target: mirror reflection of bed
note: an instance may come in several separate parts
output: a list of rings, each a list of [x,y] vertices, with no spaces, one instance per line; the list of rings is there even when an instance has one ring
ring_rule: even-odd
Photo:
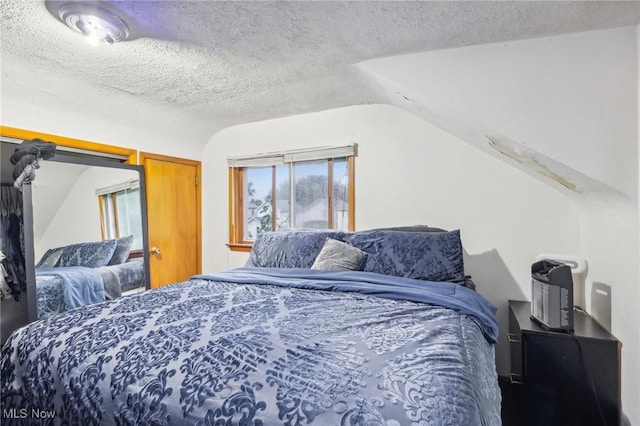
[[[143,225],[140,196],[140,173],[135,170],[51,161],[43,161],[32,187],[34,257],[36,261],[36,294],[38,318],[42,319],[79,306],[116,298],[145,290],[146,284],[143,250]]]

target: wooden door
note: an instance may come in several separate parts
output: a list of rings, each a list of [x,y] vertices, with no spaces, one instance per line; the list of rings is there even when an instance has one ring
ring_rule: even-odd
[[[199,183],[201,164],[196,161],[145,153],[140,153],[140,162],[145,168],[150,259],[150,287],[155,288],[168,284],[185,280],[193,275],[201,273],[200,187]]]

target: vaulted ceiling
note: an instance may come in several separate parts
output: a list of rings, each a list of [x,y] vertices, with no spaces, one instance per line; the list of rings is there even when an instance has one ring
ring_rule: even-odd
[[[284,2],[262,1],[240,2],[196,1],[112,1],[92,2],[120,16],[131,29],[131,38],[125,42],[94,47],[70,30],[54,15],[63,2],[1,0],[2,34],[1,90],[3,99],[20,98],[31,103],[104,116],[151,117],[157,113],[169,114],[184,126],[199,126],[202,144],[217,130],[231,125],[346,106],[387,101],[352,64],[372,58],[476,44],[520,39],[637,24],[640,16],[640,4],[636,2],[531,2],[527,1],[499,2],[470,1],[464,2]]]

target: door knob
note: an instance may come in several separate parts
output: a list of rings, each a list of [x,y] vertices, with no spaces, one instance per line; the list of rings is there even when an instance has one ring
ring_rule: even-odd
[[[161,252],[159,248],[155,247],[153,247],[150,252],[153,255],[159,255]]]

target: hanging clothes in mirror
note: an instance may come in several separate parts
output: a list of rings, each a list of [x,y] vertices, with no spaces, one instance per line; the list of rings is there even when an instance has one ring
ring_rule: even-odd
[[[1,188],[0,231],[0,249],[3,258],[2,263],[2,268],[3,280],[9,288],[11,294],[15,300],[19,300],[21,293],[26,290],[26,281],[24,247],[23,218],[22,207],[22,196],[21,192],[11,185],[7,185],[3,184]]]

